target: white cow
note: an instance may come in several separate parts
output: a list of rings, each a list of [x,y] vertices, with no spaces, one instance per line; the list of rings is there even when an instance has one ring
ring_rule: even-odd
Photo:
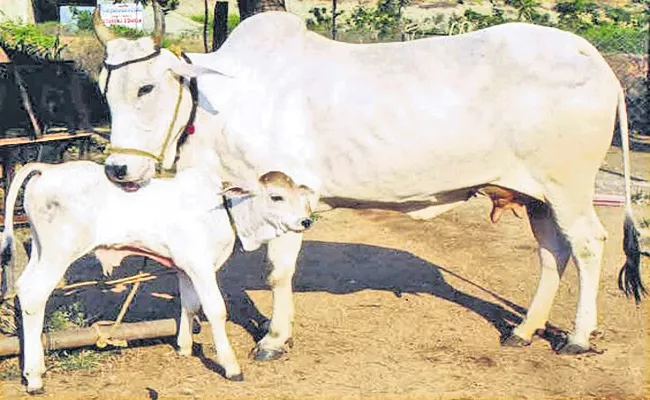
[[[106,46],[106,60],[99,79],[112,113],[112,151],[105,171],[112,181],[134,190],[153,176],[157,161],[169,168],[184,131],[194,132],[180,151],[178,169],[200,164],[212,168],[225,179],[246,179],[271,168],[284,171],[299,183],[309,185],[329,206],[374,207],[402,210],[417,218],[430,218],[467,200],[478,191],[494,198],[493,220],[505,209],[526,210],[539,245],[542,277],[525,319],[503,342],[510,345],[527,344],[537,329],[544,329],[560,278],[571,255],[575,259],[580,277],[575,329],[561,352],[578,353],[590,349],[589,338],[597,323],[596,301],[605,232],[592,205],[595,175],[611,143],[617,116],[620,124],[625,161],[627,264],[622,270],[620,285],[638,298],[644,290],[639,277],[639,253],[630,200],[627,116],[622,88],[608,64],[589,41],[557,29],[520,23],[506,24],[458,36],[421,39],[403,43],[351,44],[332,41],[307,30],[302,20],[290,13],[266,12],[242,21],[218,52],[178,57],[150,38],[131,40],[115,38],[96,20],[96,34]],[[256,345],[257,360],[278,358],[291,335],[293,314],[291,283],[302,235],[290,233],[268,243],[268,256],[273,266],[269,281],[273,291],[273,314],[268,334]],[[185,80],[198,76],[198,90]]]
[[[212,328],[218,363],[224,368],[226,377],[233,380],[242,380],[241,370],[225,332],[226,308],[215,278],[215,273],[231,255],[235,239],[234,227],[245,250],[253,250],[269,240],[289,232],[302,232],[311,225],[308,188],[298,186],[282,172],[267,172],[250,187],[230,186],[220,191],[222,181],[198,168],[184,169],[172,179],[156,179],[137,192],[128,193],[108,181],[101,166],[92,162],[78,161],[55,165],[38,163],[29,163],[19,171],[9,189],[5,214],[6,225],[2,243],[3,265],[7,264],[13,240],[13,212],[19,189],[25,180],[34,175],[27,183],[24,196],[24,206],[31,225],[32,248],[29,263],[15,285],[21,303],[24,339],[24,374],[29,394],[41,392],[43,388],[42,375],[45,371],[41,337],[46,301],[70,264],[93,250],[107,273],[128,255],[146,255],[166,265],[177,267],[182,307],[177,341],[180,355],[190,355],[192,346],[191,322],[201,306]],[[224,206],[224,194],[230,203],[228,210]]]

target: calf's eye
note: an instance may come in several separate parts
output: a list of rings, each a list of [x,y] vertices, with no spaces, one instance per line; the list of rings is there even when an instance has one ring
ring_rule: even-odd
[[[284,197],[279,195],[271,195],[270,197],[273,202],[279,202],[284,201]]]
[[[149,93],[154,89],[154,85],[149,84],[147,85],[141,86],[138,90],[138,97],[141,97]]]

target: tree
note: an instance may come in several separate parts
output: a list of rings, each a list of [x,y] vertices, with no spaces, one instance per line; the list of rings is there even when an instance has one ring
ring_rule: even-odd
[[[238,5],[240,16],[241,21],[255,14],[268,11],[286,11],[286,8],[284,0],[238,0]]]

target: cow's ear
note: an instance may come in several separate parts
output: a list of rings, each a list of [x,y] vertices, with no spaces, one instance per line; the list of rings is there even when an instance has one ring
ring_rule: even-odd
[[[225,76],[229,76],[214,69],[188,63],[184,61],[179,59],[175,59],[171,64],[169,68],[175,75],[191,78],[195,78],[203,75],[214,74]]]

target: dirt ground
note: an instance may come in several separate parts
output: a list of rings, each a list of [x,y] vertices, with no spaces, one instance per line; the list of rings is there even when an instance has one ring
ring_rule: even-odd
[[[296,311],[293,348],[281,361],[256,363],[247,356],[259,332],[256,326],[270,313],[271,295],[263,280],[262,253],[236,254],[219,276],[228,301],[230,316],[227,330],[245,374],[245,382],[229,382],[214,371],[214,353],[206,325],[196,337],[196,355],[186,359],[176,355],[169,339],[140,343],[106,356],[98,368],[88,371],[49,370],[46,380],[47,393],[41,398],[88,399],[250,398],[484,398],[646,398],[650,393],[648,379],[648,300],[637,307],[616,288],[616,276],[624,258],[621,250],[623,215],[622,207],[598,207],[598,213],[610,235],[605,252],[599,301],[599,335],[593,342],[604,353],[565,357],[554,354],[548,341],[539,337],[527,348],[504,348],[498,343],[501,332],[520,320],[534,292],[538,275],[537,249],[527,221],[507,214],[497,225],[489,222],[490,203],[480,198],[428,222],[414,221],[401,214],[372,210],[359,211],[340,209],[325,213],[306,237],[294,283]],[[145,284],[126,316],[129,321],[177,316],[179,309],[178,301],[151,297],[151,292],[178,293],[173,276]],[[571,265],[564,276],[549,322],[558,328],[571,329],[577,299],[576,270]],[[90,291],[74,300],[83,301],[89,311],[107,318],[114,316],[126,292],[116,295]],[[4,399],[27,398],[18,376],[7,372],[17,369],[17,357],[0,360],[0,396]],[[91,259],[85,259],[71,267],[69,281],[100,277],[99,266]],[[635,152],[633,175],[650,180],[650,152]],[[618,179],[616,173],[621,171],[619,151],[614,147],[606,160],[601,178]],[[129,266],[117,271],[118,276],[132,274],[143,262],[133,258]],[[650,216],[650,206],[637,206],[637,220]],[[643,276],[650,283],[650,264],[645,257]],[[144,270],[159,269],[152,262]]]

